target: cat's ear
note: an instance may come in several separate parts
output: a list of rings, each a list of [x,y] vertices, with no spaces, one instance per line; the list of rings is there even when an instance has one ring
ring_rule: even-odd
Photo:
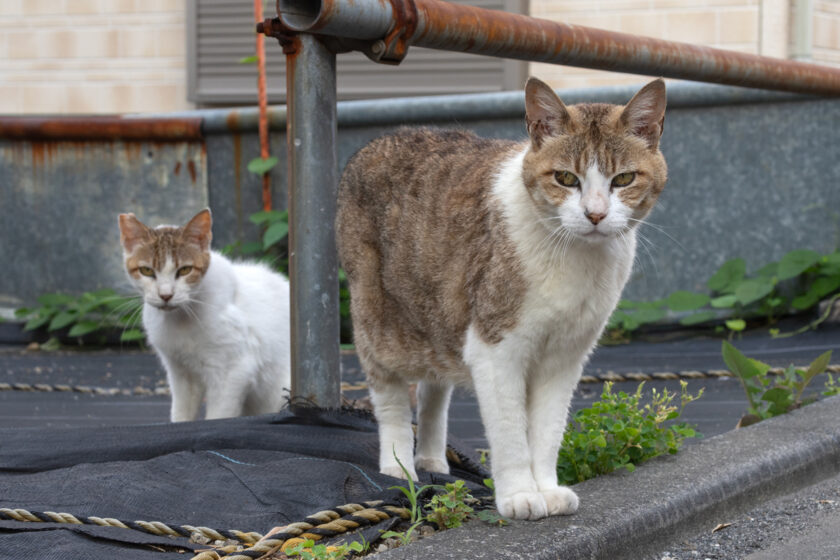
[[[202,251],[208,251],[212,240],[212,217],[209,209],[204,209],[191,219],[183,228],[182,238],[188,242],[198,245]]]
[[[526,82],[525,91],[526,124],[534,149],[539,149],[547,137],[562,135],[569,126],[571,119],[567,110],[561,99],[557,95],[549,86],[537,78],[532,77]]]
[[[656,149],[663,131],[667,96],[664,80],[660,78],[649,83],[638,92],[625,107],[621,116],[621,121],[631,133],[645,139],[651,149]]]
[[[119,219],[120,237],[121,243],[126,253],[131,253],[137,245],[148,239],[150,231],[149,228],[139,221],[133,213],[119,214]]]

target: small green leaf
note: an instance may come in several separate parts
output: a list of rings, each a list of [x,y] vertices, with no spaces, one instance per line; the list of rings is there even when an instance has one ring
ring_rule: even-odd
[[[685,326],[690,326],[695,325],[716,319],[718,315],[712,311],[702,311],[682,318],[679,323]]]
[[[288,233],[289,228],[287,223],[283,222],[278,222],[273,224],[268,228],[263,236],[263,250],[266,250],[285,238]]]
[[[51,318],[51,314],[43,314],[35,317],[27,321],[23,329],[25,331],[29,331],[37,329],[45,325],[49,322]]]
[[[253,55],[245,57],[239,59],[238,63],[241,64],[253,64],[258,62],[258,58],[257,55]]]
[[[829,350],[816,358],[809,366],[804,375],[804,384],[806,385],[817,375],[825,371],[829,364],[832,356],[832,350]]]
[[[723,341],[722,346],[722,356],[727,366],[733,374],[742,379],[747,379],[761,374],[760,362],[748,358],[727,341]]]
[[[77,313],[73,312],[64,311],[56,315],[49,324],[48,331],[52,331],[60,329],[65,327],[75,322],[78,317]]]
[[[123,342],[129,342],[141,340],[145,339],[145,334],[142,330],[138,329],[128,329],[122,332],[120,340]]]
[[[791,391],[787,389],[778,387],[767,390],[762,396],[761,400],[775,404],[778,408],[783,409],[788,407],[792,403],[793,399]]]
[[[740,258],[736,258],[728,261],[723,264],[707,282],[707,285],[710,290],[720,293],[729,293],[734,291],[736,285],[743,279],[746,269],[746,265],[744,260]]]
[[[726,326],[731,330],[736,332],[740,332],[744,330],[746,326],[746,322],[742,319],[733,319],[725,321]]]
[[[603,434],[599,434],[593,441],[593,442],[597,447],[604,448],[608,445],[605,438]]]
[[[247,168],[249,172],[262,176],[270,171],[279,163],[279,159],[275,156],[270,156],[269,158],[263,159],[259,157],[253,159],[248,163]]]
[[[81,321],[77,323],[72,327],[68,333],[68,336],[73,337],[80,337],[95,331],[99,329],[100,325],[99,321],[91,321],[87,320],[85,321]]]
[[[822,259],[821,255],[815,251],[809,250],[794,250],[784,255],[779,262],[778,273],[779,280],[791,278],[799,275]]]
[[[748,305],[764,297],[772,292],[774,288],[774,283],[772,279],[758,277],[746,280],[739,284],[735,290],[735,295],[739,301],[744,305]]]
[[[249,220],[256,225],[260,225],[266,223],[272,223],[283,220],[287,212],[283,212],[275,210],[266,210],[254,213],[249,216]]]
[[[710,300],[709,296],[705,294],[701,294],[687,291],[677,291],[670,294],[667,299],[667,304],[672,310],[680,312],[683,311],[692,311],[700,308],[708,304]]]
[[[66,305],[75,301],[74,297],[69,295],[53,293],[55,294],[43,294],[37,298],[38,303],[44,306],[49,306],[53,307]]]
[[[737,300],[736,296],[733,294],[730,294],[714,298],[710,301],[710,305],[714,308],[731,308],[736,304]]]

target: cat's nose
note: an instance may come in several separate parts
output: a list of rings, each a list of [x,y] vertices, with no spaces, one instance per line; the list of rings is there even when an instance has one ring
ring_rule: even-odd
[[[165,302],[167,302],[171,300],[173,296],[172,294],[165,295],[161,294],[158,296]]]
[[[585,215],[592,224],[595,225],[599,224],[606,216],[606,213],[596,212],[591,212],[585,211]]]

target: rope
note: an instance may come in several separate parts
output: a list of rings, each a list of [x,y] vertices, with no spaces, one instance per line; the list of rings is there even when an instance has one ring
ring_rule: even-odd
[[[72,392],[103,396],[130,396],[134,395],[151,396],[170,396],[170,389],[164,386],[151,389],[140,387],[129,389],[94,387],[82,385],[12,383],[0,382],[0,391],[49,392]],[[728,370],[711,369],[706,371],[694,370],[688,370],[673,372],[656,372],[652,373],[638,372],[618,373],[613,371],[592,375],[582,375],[580,383],[599,383],[607,381],[616,382],[693,379],[714,379],[733,376]],[[348,384],[342,381],[342,390],[358,390],[367,388],[366,383]],[[825,372],[840,374],[840,364],[828,365]],[[785,368],[770,368],[769,373],[782,376]]]
[[[273,529],[254,545],[244,550],[235,550],[236,547],[225,547],[201,552],[191,560],[256,560],[278,552],[283,552],[308,540],[316,541],[334,537],[367,526],[374,525],[391,517],[410,518],[410,511],[406,508],[385,504],[381,500],[359,504],[348,504],[313,514],[302,521]]]
[[[674,372],[656,372],[652,373],[638,372],[632,372],[620,374],[613,371],[608,371],[604,373],[595,375],[583,375],[580,380],[581,383],[599,383],[607,381],[615,382],[636,381],[634,382],[663,380],[698,379],[713,379],[734,376],[729,370],[710,369],[705,371],[693,370],[689,370]],[[826,372],[836,373],[840,373],[840,364],[826,366]],[[786,368],[770,368],[769,373],[776,375],[782,375]]]
[[[154,389],[150,389],[142,387],[136,387],[132,389],[111,388],[95,387],[83,385],[75,385],[57,384],[53,385],[40,383],[36,384],[24,383],[12,383],[0,382],[0,391],[48,392],[72,392],[103,396],[113,396],[122,395],[126,396],[139,395],[147,396],[156,395],[162,395],[167,396],[171,393],[168,387],[158,387]]]
[[[159,536],[193,538],[200,536],[213,541],[235,540],[247,545],[258,542],[262,537],[260,533],[234,530],[218,530],[206,527],[188,525],[172,526],[156,521],[137,521],[131,522],[110,518],[104,518],[93,516],[80,518],[68,513],[47,512],[33,512],[23,509],[16,509],[0,508],[0,519],[12,520],[22,522],[51,522],[68,524],[105,526],[131,529]]]
[[[362,527],[374,525],[391,517],[411,518],[408,508],[387,504],[380,500],[338,506],[332,509],[320,511],[307,517],[302,521],[273,529],[264,536],[256,532],[245,532],[234,530],[218,530],[206,527],[189,525],[173,526],[157,521],[121,521],[113,518],[89,517],[77,517],[69,513],[45,512],[33,512],[23,509],[0,508],[0,519],[4,519],[22,522],[50,522],[79,525],[83,524],[131,529],[159,536],[181,537],[195,540],[198,536],[213,541],[235,540],[242,544],[225,546],[201,552],[191,560],[255,560],[280,550],[284,551],[307,540],[315,541],[340,535]],[[249,548],[240,549],[243,545]]]

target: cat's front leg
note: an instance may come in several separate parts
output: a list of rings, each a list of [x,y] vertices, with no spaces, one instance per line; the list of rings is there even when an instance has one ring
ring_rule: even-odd
[[[406,475],[402,467],[414,481],[418,479],[414,466],[414,436],[411,424],[411,406],[408,382],[392,376],[378,375],[367,366],[371,399],[378,424],[380,449],[379,456],[380,472],[393,477],[405,479]]]
[[[568,411],[573,393],[581,374],[582,365],[578,364],[570,365],[557,357],[549,357],[536,367],[528,385],[528,439],[532,460],[532,469],[539,491],[545,498],[549,515],[563,515],[575,513],[578,507],[578,496],[568,487],[559,485],[557,479],[557,457],[567,422]]]
[[[417,393],[417,446],[415,462],[417,469],[433,472],[448,474],[449,468],[446,456],[448,409],[453,389],[452,385],[443,385],[425,381],[418,384]]]
[[[167,379],[169,384],[171,397],[170,418],[172,422],[192,421],[198,419],[199,412],[204,393],[204,387],[191,372],[162,358],[167,374]]]
[[[497,510],[504,516],[519,519],[539,519],[548,515],[548,508],[544,496],[539,490],[531,468],[531,451],[528,445],[526,405],[526,366],[528,362],[528,345],[512,338],[506,339],[497,344],[489,344],[483,341],[474,329],[470,327],[464,349],[464,360],[470,368],[486,434],[490,447],[491,470],[493,475]]]

